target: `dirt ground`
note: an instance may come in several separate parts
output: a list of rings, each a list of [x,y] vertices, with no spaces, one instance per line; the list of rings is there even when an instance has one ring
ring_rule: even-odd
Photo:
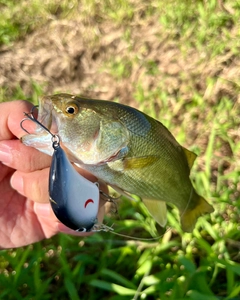
[[[139,102],[135,102],[134,95],[139,82],[144,92],[160,89],[167,95],[170,110],[176,106],[176,97],[180,95],[184,103],[183,107],[192,100],[193,95],[197,90],[209,107],[213,106],[225,96],[232,99],[233,103],[240,103],[240,98],[236,91],[236,87],[240,77],[240,57],[231,50],[231,45],[222,53],[213,58],[207,56],[207,52],[197,50],[193,47],[186,47],[185,51],[181,50],[182,45],[179,37],[170,36],[168,32],[160,26],[158,20],[151,19],[149,23],[141,23],[141,18],[131,25],[130,37],[126,38],[126,27],[119,25],[114,27],[112,24],[102,23],[95,27],[90,24],[84,24],[80,21],[52,20],[45,26],[32,33],[10,47],[3,46],[0,50],[0,87],[4,87],[10,93],[20,87],[26,96],[31,98],[33,91],[33,81],[43,87],[44,94],[50,94],[58,92],[68,92],[106,100],[118,98],[120,102],[134,106],[139,108]],[[208,137],[201,134],[199,141],[196,133],[201,131],[205,116],[197,112],[197,122],[187,129],[187,147],[194,142],[201,148],[206,148]],[[171,121],[180,122],[186,117],[185,112],[177,111]],[[223,156],[231,156],[230,146],[225,142],[221,151]],[[161,110],[161,96],[156,102],[156,110]],[[232,136],[237,136],[237,132],[232,132]],[[119,71],[119,67],[124,66],[124,69]],[[117,76],[120,71],[124,76]],[[231,30],[236,30],[234,26]],[[116,62],[120,62],[118,66]]]
[[[20,86],[26,95],[31,95],[33,81],[43,86],[44,93],[50,94],[57,91],[66,91],[76,94],[82,94],[103,99],[111,99],[118,97],[122,102],[130,103],[134,101],[133,96],[136,82],[142,80],[144,90],[150,90],[160,85],[167,93],[170,98],[180,94],[186,101],[190,101],[193,92],[189,88],[189,83],[203,95],[205,100],[214,103],[224,96],[228,96],[236,102],[237,96],[233,90],[234,85],[240,78],[240,58],[231,51],[227,51],[213,59],[205,57],[205,53],[192,49],[185,53],[181,52],[178,39],[170,38],[167,33],[162,30],[157,20],[152,20],[152,24],[135,24],[131,31],[130,43],[124,39],[125,28],[120,26],[113,28],[105,24],[96,29],[100,31],[98,41],[93,43],[93,28],[84,26],[78,21],[59,20],[50,22],[47,26],[38,30],[13,46],[8,48],[4,46],[0,52],[0,86],[13,90]],[[124,62],[125,58],[134,61],[137,55],[139,61],[130,65],[126,78],[119,80],[105,67],[105,63],[115,56]],[[150,74],[146,70],[146,64],[149,60],[159,70],[158,74]],[[210,91],[207,85],[207,78],[219,78]]]

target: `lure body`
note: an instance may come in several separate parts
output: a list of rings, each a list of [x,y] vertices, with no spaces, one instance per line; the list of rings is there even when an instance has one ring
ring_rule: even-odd
[[[64,151],[60,146],[59,143],[53,143],[54,152],[52,158],[49,177],[49,188],[50,202],[53,210],[57,218],[66,226],[76,231],[87,232],[91,231],[94,226],[97,222],[97,218],[99,203],[99,191],[98,186],[80,175],[74,168],[68,159]]]

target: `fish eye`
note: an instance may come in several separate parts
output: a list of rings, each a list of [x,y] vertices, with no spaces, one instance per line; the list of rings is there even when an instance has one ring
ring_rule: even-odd
[[[72,103],[68,105],[65,110],[68,115],[73,115],[77,114],[79,110],[78,106],[74,103]]]

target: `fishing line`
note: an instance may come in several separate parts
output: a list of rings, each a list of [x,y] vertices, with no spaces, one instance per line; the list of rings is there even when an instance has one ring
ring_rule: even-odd
[[[112,228],[111,233],[118,236],[126,238],[129,238],[134,240],[145,241],[151,241],[158,240],[164,236],[164,235],[173,229],[170,225],[163,234],[156,237],[147,238],[143,238],[129,235],[127,235],[115,232],[114,230],[113,232],[113,228],[114,224],[109,228]],[[190,198],[188,202],[188,203],[184,211],[184,213],[187,208],[189,203],[190,203]],[[120,196],[116,198],[117,200],[121,198],[121,196]],[[107,196],[109,195],[105,193],[106,197]],[[108,197],[112,198],[111,196]],[[107,231],[109,230],[104,230]],[[115,199],[114,197],[113,199]]]
[[[193,187],[192,186],[189,198],[186,206],[184,210],[180,216],[180,220],[186,212],[189,206],[190,202],[192,198],[193,191]]]
[[[136,237],[132,236],[119,233],[115,232],[116,231],[111,231],[112,234],[122,237],[129,238],[134,240],[145,241],[151,241],[158,240],[164,236],[164,234],[165,234],[171,230],[172,229],[171,227],[167,229],[165,233],[160,236],[149,238],[144,238]]]

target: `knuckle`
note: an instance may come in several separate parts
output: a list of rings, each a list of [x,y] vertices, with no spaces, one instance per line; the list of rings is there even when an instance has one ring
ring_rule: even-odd
[[[36,172],[28,174],[28,178],[25,181],[25,185],[24,183],[25,189],[24,187],[26,196],[30,198],[32,200],[38,202],[48,202],[48,194],[47,181],[47,177],[44,171],[36,171]]]

